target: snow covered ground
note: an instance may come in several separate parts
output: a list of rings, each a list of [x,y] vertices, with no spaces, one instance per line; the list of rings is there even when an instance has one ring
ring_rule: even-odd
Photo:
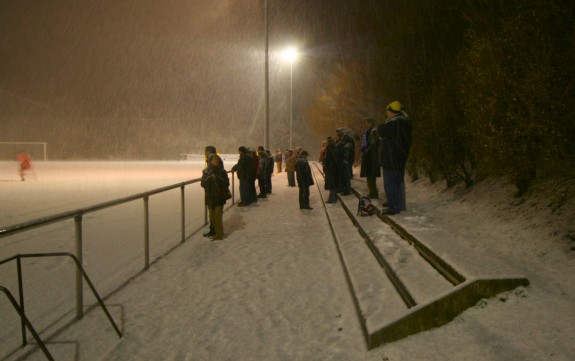
[[[86,269],[125,335],[120,341],[99,309],[90,310],[81,321],[74,321],[74,275],[70,261],[59,259],[25,260],[26,311],[56,359],[61,360],[484,360],[575,360],[575,284],[573,280],[575,249],[575,227],[573,202],[556,209],[544,198],[531,198],[521,202],[512,197],[513,188],[487,181],[470,190],[449,190],[422,181],[407,184],[408,210],[393,219],[468,275],[523,275],[532,284],[481,302],[446,325],[367,351],[317,187],[312,188],[312,211],[298,210],[296,188],[288,188],[284,173],[274,175],[274,194],[252,207],[231,207],[224,213],[225,240],[211,243],[197,232],[180,244],[179,191],[170,192],[150,198],[152,267],[142,273],[142,204],[136,202],[84,216],[84,260]],[[26,182],[18,181],[16,164],[0,161],[0,225],[6,226],[126,196],[195,178],[200,174],[201,162],[36,162],[35,171]],[[24,252],[73,251],[74,222],[68,221],[0,239],[0,259]],[[0,360],[45,360],[41,352],[31,346],[21,350],[19,322],[5,299],[0,302]],[[202,193],[197,184],[186,190],[186,229],[191,232],[203,224]],[[2,264],[0,268],[0,284],[15,290],[15,267]],[[355,177],[354,188],[365,191],[365,181]],[[95,302],[85,289],[86,309]],[[339,205],[329,205],[328,211],[335,211]]]

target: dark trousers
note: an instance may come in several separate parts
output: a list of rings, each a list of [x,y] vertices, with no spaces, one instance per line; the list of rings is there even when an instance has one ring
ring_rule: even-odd
[[[288,185],[291,187],[295,187],[295,172],[291,171],[288,171],[287,174],[288,181]]]
[[[257,192],[255,183],[255,179],[250,179],[249,184],[250,182],[250,194],[249,203],[257,202]]]
[[[299,201],[300,209],[307,208],[309,207],[309,197],[310,193],[309,190],[309,186],[303,186],[299,187]]]
[[[268,193],[267,180],[265,177],[258,177],[258,185],[260,193],[259,192],[260,196],[264,196]]]
[[[252,203],[253,199],[252,198],[252,191],[253,181],[246,180],[240,179],[239,184],[240,200],[243,204],[247,205],[251,203]]]
[[[266,182],[266,189],[267,193],[272,193],[272,178],[271,174],[267,177]]]
[[[332,189],[333,190],[329,190],[328,204],[329,203],[336,203],[337,201],[337,195],[336,191]]]
[[[369,197],[372,198],[378,198],[379,193],[378,192],[376,182],[376,178],[374,177],[366,177],[367,184],[369,191]]]
[[[392,170],[383,168],[384,180],[384,189],[386,194],[388,206],[389,209],[394,212],[398,212],[406,209],[405,191],[404,176],[404,170]]]
[[[341,191],[344,194],[350,194],[351,190],[351,183],[352,175],[351,170],[347,164],[345,163],[342,170],[341,179],[342,188]]]

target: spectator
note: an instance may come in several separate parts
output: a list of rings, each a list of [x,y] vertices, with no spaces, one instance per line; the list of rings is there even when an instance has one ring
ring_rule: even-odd
[[[226,198],[225,194],[229,192],[229,179],[227,173],[223,167],[220,157],[215,154],[210,154],[208,157],[208,166],[202,171],[201,185],[205,191],[205,203],[208,208],[210,221],[214,228],[215,233],[211,238],[212,241],[223,239],[223,206],[226,202]]]
[[[376,178],[380,177],[380,169],[378,157],[379,151],[379,136],[378,136],[374,118],[368,117],[365,121],[366,130],[364,134],[361,147],[362,157],[360,173],[360,177],[366,178],[367,184],[369,191],[368,198],[379,198],[376,182]]]
[[[325,151],[328,143],[327,140],[323,140],[322,143],[320,150],[319,157],[319,162],[323,164],[325,155]]]
[[[288,186],[292,187],[296,187],[295,180],[295,167],[297,159],[297,157],[294,151],[289,149],[287,154],[286,161],[286,170],[288,182]]]
[[[323,166],[325,177],[325,189],[329,191],[329,195],[327,203],[337,203],[337,191],[339,188],[339,163],[337,151],[333,137],[327,137],[325,150],[324,153]]]
[[[394,101],[388,105],[386,112],[387,118],[386,122],[378,126],[378,133],[381,141],[380,146],[380,155],[379,159],[380,163],[383,168],[384,188],[387,198],[387,209],[383,212],[388,215],[392,215],[397,214],[406,209],[405,188],[404,176],[411,143],[411,121],[408,115],[403,110],[399,101]]]
[[[243,207],[248,205],[253,202],[252,190],[254,169],[253,170],[254,162],[248,150],[245,146],[240,146],[238,150],[239,152],[239,159],[237,164],[233,166],[232,171],[235,171],[239,180],[239,184],[240,200],[238,203],[238,207]]]
[[[258,173],[257,177],[259,189],[260,191],[258,196],[257,194],[257,198],[267,198],[267,172],[268,168],[267,166],[268,158],[264,150],[258,150],[259,164]]]
[[[250,195],[251,203],[257,202],[258,198],[257,197],[257,193],[256,186],[255,184],[258,177],[259,165],[259,159],[258,152],[250,148],[248,148],[248,153],[250,156],[253,164],[252,165],[252,173],[249,184],[250,191]]]
[[[313,178],[311,173],[311,169],[307,160],[308,152],[303,149],[299,155],[295,168],[296,168],[297,182],[299,190],[299,201],[300,209],[307,209],[311,210],[309,199],[309,187],[314,184]]]
[[[217,157],[218,157],[219,161],[223,168],[223,162],[217,153],[217,151],[215,147],[210,145],[205,147],[204,156],[205,154],[206,169],[209,166],[208,159],[212,154]],[[210,223],[209,230],[202,235],[205,237],[212,237],[216,234],[214,226],[210,217]]]
[[[282,166],[283,156],[280,149],[276,149],[275,155],[274,159],[276,164],[277,169],[277,173],[281,173],[282,169]]]
[[[340,159],[341,159],[339,177],[340,175],[340,183],[341,187],[340,191],[342,195],[351,195],[351,184],[353,159],[353,155],[354,141],[349,135],[345,134],[341,128],[337,128],[336,131],[337,138],[336,143],[336,147],[338,151]]]
[[[269,149],[265,151],[267,157],[266,166],[267,170],[266,175],[266,190],[267,194],[271,194],[272,192],[272,178],[274,170],[274,157],[271,153]]]

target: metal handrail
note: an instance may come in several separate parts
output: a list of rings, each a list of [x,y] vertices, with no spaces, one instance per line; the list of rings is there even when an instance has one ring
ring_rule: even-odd
[[[22,258],[58,257],[71,257],[75,263],[76,267],[81,273],[84,279],[92,291],[99,305],[112,325],[119,338],[122,338],[123,336],[104,303],[84,269],[81,265],[77,257],[70,253],[64,252],[60,252],[58,253],[21,254],[19,254],[8,258],[4,260],[0,261],[0,265],[16,260],[17,264],[18,282],[20,299],[20,303],[19,307],[15,307],[20,315],[22,324],[22,339],[23,347],[27,345],[25,326],[29,328],[34,337],[48,358],[51,359],[48,355],[44,345],[39,339],[39,337],[28,320],[25,315],[24,298],[21,261]],[[6,288],[8,297],[14,305],[13,297],[8,295],[9,291]]]
[[[95,205],[42,218],[22,223],[0,228],[0,238],[15,234],[24,231],[34,228],[74,218],[78,216],[108,208],[136,200],[143,199],[152,195],[178,188],[186,187],[184,186],[201,181],[201,178],[195,179],[160,188],[126,197],[117,199],[111,201],[100,203]]]
[[[25,315],[24,310],[18,304],[13,296],[8,289],[0,285],[0,291],[4,293],[7,297],[19,315],[21,319],[24,326],[28,328],[41,349],[47,358],[49,360],[53,361],[54,359],[48,350],[36,331],[31,323]],[[25,338],[25,332],[23,329],[23,334]]]
[[[149,218],[148,201],[150,196],[172,190],[177,188],[181,188],[181,243],[185,242],[186,237],[185,232],[185,186],[191,184],[201,182],[201,177],[190,180],[125,197],[70,211],[22,223],[0,228],[0,238],[9,236],[35,228],[66,220],[74,219],[75,225],[75,256],[81,266],[83,263],[83,242],[82,238],[83,234],[82,225],[84,213],[85,214],[94,212],[137,200],[142,199],[144,203],[144,270],[148,269],[150,264],[149,229]],[[83,276],[81,271],[77,268],[76,277],[76,318],[80,320],[83,316]],[[232,206],[235,202],[234,171],[226,171],[232,174]],[[204,204],[204,225],[207,224],[207,209]]]

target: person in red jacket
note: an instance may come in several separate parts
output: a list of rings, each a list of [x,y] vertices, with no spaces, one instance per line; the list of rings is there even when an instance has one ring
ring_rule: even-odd
[[[21,181],[25,181],[25,175],[27,171],[31,169],[31,164],[29,155],[25,153],[20,153],[16,156],[16,160],[20,163],[19,174],[21,178]]]

